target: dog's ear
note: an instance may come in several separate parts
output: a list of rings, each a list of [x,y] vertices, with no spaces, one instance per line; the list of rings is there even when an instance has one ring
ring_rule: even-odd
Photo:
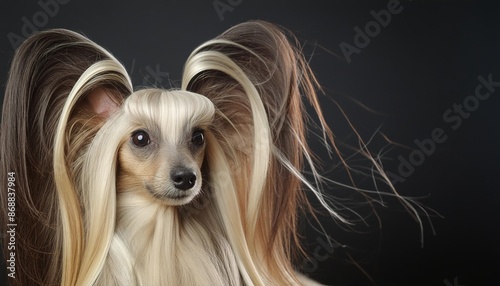
[[[108,89],[102,88],[98,88],[93,90],[87,95],[85,100],[88,106],[92,112],[102,117],[108,117],[118,110],[123,102],[123,96],[119,95],[112,91]]]

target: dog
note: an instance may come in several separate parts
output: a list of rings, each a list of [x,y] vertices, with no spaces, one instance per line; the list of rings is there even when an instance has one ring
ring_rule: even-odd
[[[110,117],[97,133],[85,154],[78,173],[84,184],[81,189],[83,196],[89,198],[87,209],[91,210],[87,232],[89,248],[98,249],[100,245],[111,242],[108,253],[102,251],[100,259],[93,257],[86,260],[85,255],[79,270],[88,269],[82,280],[76,280],[76,285],[91,285],[98,278],[97,285],[240,285],[239,270],[223,229],[218,229],[216,209],[208,206],[200,216],[190,215],[178,207],[188,204],[202,192],[210,193],[211,177],[203,179],[203,173],[209,173],[214,167],[209,158],[205,159],[205,152],[215,152],[210,133],[210,124],[213,119],[215,108],[206,97],[191,92],[145,89],[134,93],[127,98],[121,106],[102,107],[106,93],[102,91],[95,91],[102,97],[92,106],[98,110],[105,110]],[[116,226],[111,221],[107,230],[105,226],[106,214],[97,210],[116,209]],[[103,271],[91,271],[96,264],[104,264]],[[109,199],[107,204],[98,204]],[[116,208],[114,202],[116,193]],[[107,215],[113,216],[113,211]]]
[[[14,285],[318,285],[297,271],[292,259],[305,253],[301,246],[298,213],[313,210],[306,197],[306,190],[316,196],[330,214],[346,222],[325,200],[323,193],[301,174],[305,164],[310,166],[316,181],[321,179],[306,140],[306,115],[303,99],[307,99],[316,114],[325,144],[335,147],[333,136],[323,116],[317,96],[319,85],[292,34],[277,26],[263,21],[250,21],[235,26],[195,49],[186,61],[180,90],[146,89],[134,91],[127,71],[112,54],[82,35],[62,29],[40,32],[29,38],[16,51],[7,82],[2,115],[2,130],[0,134],[1,180],[7,183],[9,173],[16,176],[16,214],[18,239],[16,243],[16,278],[8,279]],[[4,191],[0,196],[2,206],[7,205],[8,195]],[[8,213],[2,211],[2,218],[7,219]]]

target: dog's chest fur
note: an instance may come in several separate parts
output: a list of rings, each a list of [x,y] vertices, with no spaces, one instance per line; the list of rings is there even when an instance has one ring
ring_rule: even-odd
[[[133,193],[122,193],[118,195],[117,226],[106,263],[98,284],[103,285],[241,285],[241,280],[235,258],[227,240],[215,231],[210,232],[202,225],[209,222],[200,221],[194,216],[185,216],[176,208],[149,202],[137,196]],[[210,219],[210,214],[204,214],[204,220]],[[207,207],[206,211],[210,212],[211,208]]]

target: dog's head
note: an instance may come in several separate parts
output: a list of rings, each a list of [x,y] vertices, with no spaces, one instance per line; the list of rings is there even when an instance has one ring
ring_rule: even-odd
[[[145,196],[167,205],[180,205],[188,203],[200,192],[202,185],[201,167],[203,163],[205,144],[205,133],[214,116],[214,107],[210,100],[201,95],[184,91],[168,91],[156,89],[147,89],[133,93],[124,103],[120,110],[111,120],[122,128],[120,144],[118,149],[117,184],[117,192],[135,192],[141,196]]]

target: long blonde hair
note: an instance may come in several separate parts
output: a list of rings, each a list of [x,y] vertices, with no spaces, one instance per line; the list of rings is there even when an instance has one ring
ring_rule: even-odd
[[[2,158],[0,180],[5,183],[7,172],[15,172],[17,181],[16,213],[17,227],[16,267],[17,271],[15,279],[8,279],[11,285],[31,285],[35,284],[54,285],[62,283],[61,268],[66,267],[62,260],[73,259],[72,255],[81,251],[78,242],[73,246],[63,246],[69,235],[68,229],[74,228],[71,232],[81,233],[81,225],[79,211],[77,199],[69,190],[66,197],[68,205],[61,207],[66,209],[67,217],[61,217],[60,205],[54,177],[56,169],[66,172],[68,163],[72,158],[61,158],[59,163],[54,164],[54,149],[56,133],[64,131],[58,129],[63,108],[71,91],[82,74],[95,62],[114,58],[110,53],[80,34],[62,28],[38,33],[27,39],[16,51],[10,69],[5,91],[3,106],[0,139],[0,157]],[[117,96],[116,100],[131,92],[131,85],[128,77],[118,80],[113,76],[107,80],[105,76],[98,80],[91,81],[80,91],[86,91],[101,87],[114,92]],[[84,113],[84,99],[75,104],[79,107],[72,112],[70,120],[79,121],[89,121],[93,115]],[[81,139],[77,145],[68,144],[76,149],[69,148],[64,152],[73,157],[85,139]],[[7,206],[7,192],[0,192],[0,203]],[[67,132],[76,132],[77,124],[69,123]],[[87,136],[92,136],[98,127],[94,126]],[[1,218],[6,219],[7,212],[2,211]],[[7,245],[3,244],[5,253],[7,253]],[[7,225],[2,224],[2,232]]]
[[[237,196],[241,229],[233,229],[242,238],[246,238],[248,261],[254,261],[257,274],[252,280],[255,284],[286,285],[300,283],[293,262],[295,258],[305,254],[300,244],[299,215],[306,213],[315,217],[315,213],[307,199],[306,193],[310,192],[333,218],[347,225],[351,223],[331,205],[331,197],[320,188],[324,179],[316,166],[315,156],[309,147],[306,139],[308,115],[305,109],[303,99],[307,100],[315,113],[323,142],[329,151],[335,152],[348,174],[352,170],[336,146],[333,135],[323,115],[317,93],[321,89],[302,52],[300,45],[291,32],[264,21],[250,21],[234,26],[214,39],[202,44],[192,52],[185,65],[181,88],[202,94],[211,99],[220,111],[214,121],[214,135],[222,148],[224,160],[230,173]],[[396,197],[421,225],[417,210],[410,201],[398,194],[392,185],[377,157],[372,155],[359,136],[360,154],[366,158],[376,176],[375,180],[379,180],[389,188],[388,196]],[[308,181],[303,172],[305,166],[311,170],[312,182]],[[363,191],[356,186],[343,186],[356,190]]]
[[[71,140],[77,140],[89,144],[92,140],[91,134],[87,134],[81,130],[69,139],[68,124],[77,124],[70,121],[70,117],[78,101],[96,87],[96,83],[111,82],[117,82],[132,89],[132,85],[124,68],[116,59],[112,59],[99,61],[88,68],[80,77],[69,94],[60,117],[54,142],[54,175],[59,202],[63,240],[62,249],[63,260],[62,271],[62,284],[79,285],[81,276],[87,277],[89,272],[97,277],[98,269],[102,268],[102,264],[96,265],[95,261],[100,261],[106,256],[114,230],[116,203],[114,188],[116,181],[113,176],[106,178],[107,192],[94,191],[94,186],[86,186],[81,190],[88,191],[83,194],[75,186],[90,181],[82,179],[80,173],[82,168],[78,165],[80,157],[68,159],[68,149],[75,148],[81,149],[87,147],[80,144],[66,145]],[[106,156],[115,155],[115,153],[107,153]],[[79,150],[80,154],[86,154],[83,150]],[[113,166],[101,166],[106,169]],[[104,245],[99,241],[107,241]],[[93,134],[95,129],[91,128]]]
[[[204,43],[193,52],[186,62],[181,88],[203,94],[210,98],[221,112],[215,120],[217,141],[223,146],[224,156],[235,182],[239,205],[241,236],[247,239],[249,255],[253,261],[263,261],[256,264],[261,278],[254,281],[264,281],[268,284],[281,285],[298,283],[292,261],[293,251],[301,249],[297,224],[298,210],[309,208],[303,186],[308,186],[322,200],[322,194],[303,178],[302,172],[304,159],[313,167],[312,156],[305,138],[305,111],[302,101],[302,96],[308,99],[316,112],[321,124],[325,141],[329,139],[333,144],[333,137],[322,115],[316,93],[318,83],[298,47],[277,26],[261,21],[253,21],[237,25],[215,39]],[[334,211],[325,203],[326,208],[336,215]]]

